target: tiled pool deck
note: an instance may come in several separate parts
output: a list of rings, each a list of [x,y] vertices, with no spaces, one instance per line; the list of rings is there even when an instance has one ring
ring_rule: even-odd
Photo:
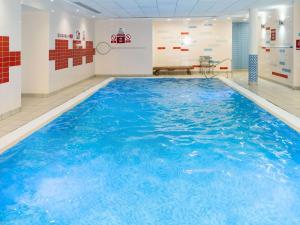
[[[0,121],[0,137],[1,137],[13,131],[54,108],[64,103],[88,89],[98,84],[108,77],[93,77],[56,93],[48,97],[22,97],[22,108],[20,112],[12,116]],[[233,80],[240,85],[248,89],[283,109],[300,118],[300,90],[293,90],[287,87],[267,81],[259,79],[259,85],[256,87],[249,87],[247,83],[247,74],[244,72],[234,73]],[[192,76],[196,78],[200,76]]]
[[[292,89],[279,84],[274,83],[263,79],[259,79],[257,87],[249,87],[248,84],[248,80],[247,73],[243,72],[245,73],[240,73],[234,74],[232,80],[239,84],[241,86],[247,89],[264,98],[275,105],[296,116],[300,118],[300,90],[294,90]]]
[[[21,111],[12,116],[0,121],[0,137],[1,137],[13,131],[47,112],[64,103],[83,92],[88,89],[98,84],[102,81],[108,77],[93,77],[72,86],[64,89],[48,97],[22,97],[22,106]]]

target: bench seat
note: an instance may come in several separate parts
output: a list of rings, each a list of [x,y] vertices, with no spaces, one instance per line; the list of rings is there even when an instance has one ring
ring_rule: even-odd
[[[155,67],[153,68],[154,74],[155,75],[159,75],[160,73],[160,71],[186,71],[188,75],[191,75],[191,70],[195,69],[194,68],[193,66],[163,66],[161,67]]]

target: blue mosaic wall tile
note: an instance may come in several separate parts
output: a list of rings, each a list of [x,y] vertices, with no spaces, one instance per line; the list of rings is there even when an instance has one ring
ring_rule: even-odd
[[[282,71],[287,73],[291,73],[291,69],[283,68]]]
[[[205,48],[204,51],[206,52],[210,52],[214,50],[211,48]]]
[[[250,83],[256,83],[258,80],[258,55],[249,55],[249,69],[248,67],[249,73],[249,78],[248,78]]]
[[[284,66],[285,65],[287,64],[284,62],[279,62],[279,64]]]

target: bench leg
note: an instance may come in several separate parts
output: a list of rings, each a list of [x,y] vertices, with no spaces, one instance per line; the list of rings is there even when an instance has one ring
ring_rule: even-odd
[[[188,68],[187,73],[189,75],[191,75],[191,72]]]
[[[159,76],[160,71],[159,70],[155,70],[154,73],[155,76]]]

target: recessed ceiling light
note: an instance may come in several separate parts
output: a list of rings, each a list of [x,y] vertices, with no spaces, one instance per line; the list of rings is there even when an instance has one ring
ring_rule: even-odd
[[[54,13],[56,11],[52,9],[51,12],[52,13]]]
[[[80,10],[78,9],[76,9],[77,14]]]
[[[54,2],[54,0],[51,0],[49,1]]]
[[[168,18],[167,21],[171,21],[173,19]]]

